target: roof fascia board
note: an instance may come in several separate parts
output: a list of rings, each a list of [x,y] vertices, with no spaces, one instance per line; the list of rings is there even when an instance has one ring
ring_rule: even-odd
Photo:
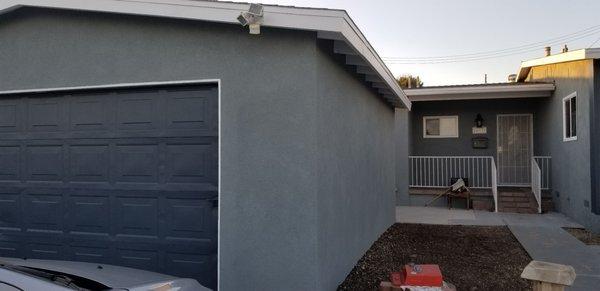
[[[441,88],[430,88],[408,89],[403,90],[411,99],[413,96],[432,95],[462,94],[492,93],[528,92],[553,91],[555,90],[555,84],[528,84],[526,85],[493,86],[455,87]]]
[[[561,53],[545,57],[524,61],[521,64],[517,79],[518,81],[522,81],[526,78],[529,73],[531,67],[560,63],[582,60],[587,59],[595,59],[600,58],[600,48],[586,48],[588,49],[583,49]]]
[[[431,101],[444,101],[467,100],[476,100],[499,99],[504,99],[527,98],[538,98],[549,97],[552,95],[552,91],[522,91],[520,92],[508,92],[498,93],[500,92],[490,93],[466,94],[457,94],[435,95],[419,95],[415,96],[409,95],[412,102]]]
[[[0,14],[8,12],[21,7],[32,7],[126,14],[146,16],[153,16],[224,23],[237,24],[237,17],[240,12],[247,9],[248,4],[212,1],[164,0],[96,0],[92,1],[70,0],[5,0],[0,3]],[[322,36],[340,33],[344,41],[357,52],[388,85],[392,91],[406,108],[411,109],[410,100],[398,85],[393,75],[345,11],[337,10],[273,6],[264,5],[265,15],[262,26],[323,32]]]

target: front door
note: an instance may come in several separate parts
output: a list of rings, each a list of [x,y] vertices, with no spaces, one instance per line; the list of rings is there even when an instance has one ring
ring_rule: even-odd
[[[532,130],[532,114],[507,114],[497,116],[497,152],[498,174],[498,184],[502,186],[529,186],[531,183],[531,159],[533,151]]]

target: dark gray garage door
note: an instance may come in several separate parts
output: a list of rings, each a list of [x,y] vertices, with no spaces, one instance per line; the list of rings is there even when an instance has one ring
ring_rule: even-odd
[[[33,95],[17,95],[0,98],[0,255],[4,256],[96,262],[127,266],[198,279],[207,286],[216,287],[217,219],[218,105],[216,84],[190,87],[143,88]]]

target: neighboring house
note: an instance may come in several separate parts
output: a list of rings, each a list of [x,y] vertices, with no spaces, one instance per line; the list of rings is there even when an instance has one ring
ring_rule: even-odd
[[[0,256],[86,261],[129,266],[199,279],[207,287],[229,290],[333,290],[341,282],[372,243],[394,221],[395,157],[395,112],[411,106],[392,75],[345,11],[265,6],[261,35],[252,35],[235,20],[250,5],[228,2],[172,0],[7,0],[0,4]]]
[[[400,163],[408,165],[409,185],[399,189],[399,204],[423,205],[437,192],[434,187],[446,187],[450,182],[450,178],[465,177],[475,190],[475,199],[487,199],[492,207],[497,204],[499,211],[538,212],[544,199],[552,200],[556,209],[596,232],[600,232],[600,119],[600,104],[595,96],[600,96],[600,49],[582,49],[523,62],[515,82],[508,83],[429,87],[405,90],[414,105],[408,117],[410,121],[410,158]],[[499,203],[493,203],[494,197]]]

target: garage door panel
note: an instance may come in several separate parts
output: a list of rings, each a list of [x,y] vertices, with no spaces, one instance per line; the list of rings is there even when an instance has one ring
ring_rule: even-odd
[[[165,257],[165,265],[166,269],[176,269],[181,270],[181,277],[196,278],[200,276],[206,272],[210,272],[212,265],[212,255],[205,254],[201,254],[190,252],[189,253],[183,252],[168,252]]]
[[[78,145],[69,145],[69,157],[70,165],[69,169],[70,175],[70,181],[79,182],[109,182],[109,166],[110,160],[109,144],[92,144],[90,145],[80,144]]]
[[[93,240],[77,240],[70,243],[68,247],[70,254],[70,258],[75,261],[89,262],[98,263],[111,263],[111,261],[114,256],[114,252],[111,248],[111,243],[107,241]]]
[[[96,195],[70,195],[68,199],[69,201],[68,205],[69,223],[68,228],[71,233],[85,234],[108,235],[110,232],[110,213],[111,209],[110,204],[110,199],[108,195],[104,196]]]
[[[101,131],[110,129],[111,118],[108,106],[112,94],[99,94],[92,96],[77,96],[77,95],[69,97],[69,129],[72,131]]]
[[[116,249],[116,262],[121,266],[143,269],[159,270],[160,268],[159,252],[156,245],[140,243],[119,243]]]
[[[64,106],[64,99],[56,97],[51,98],[28,98],[27,113],[28,118],[27,120],[28,130],[32,132],[52,132],[64,130],[64,122],[63,118]]]
[[[167,109],[166,113],[167,127],[170,129],[193,129],[206,130],[210,129],[212,125],[212,121],[210,118],[210,103],[209,96],[192,94],[195,92],[182,92],[178,94],[170,94],[167,98]]]
[[[116,121],[118,130],[153,130],[159,128],[160,118],[159,120],[160,114],[158,112],[158,103],[159,95],[155,92],[139,92],[135,93],[129,93],[118,96],[117,107],[117,119]]]
[[[44,259],[51,260],[59,260],[70,257],[67,251],[66,245],[59,239],[53,241],[48,237],[43,237],[44,240],[36,239],[32,239],[30,243],[27,244],[27,250],[28,258]]]
[[[22,99],[5,99],[0,101],[0,132],[6,133],[19,131],[21,129],[22,125],[21,126],[22,119],[18,118],[20,114],[22,106]]]
[[[12,193],[0,193],[0,231],[4,234],[7,232],[17,231],[21,231],[22,221],[23,218],[21,214],[21,198],[20,191],[16,191]]]
[[[213,206],[209,201],[201,199],[196,199],[168,198],[163,205],[165,216],[165,222],[162,224],[164,228],[162,232],[170,239],[195,239],[212,238],[212,226],[211,213]]]
[[[5,232],[3,231],[0,237],[0,251],[2,256],[9,257],[25,257],[27,253],[26,246],[24,243],[25,239],[24,235],[16,235],[11,232]]]
[[[157,197],[125,197],[121,196],[116,198],[114,207],[116,216],[116,220],[112,222],[116,224],[117,236],[123,237],[138,238],[142,236],[142,239],[155,238],[158,236],[158,216],[159,212],[158,201]]]
[[[64,210],[63,205],[64,201],[62,193],[49,193],[37,194],[29,193],[24,196],[25,220],[26,231],[32,232],[62,233],[65,228],[64,221]]]
[[[47,259],[74,260],[127,266],[199,279],[205,285],[216,287],[218,156],[217,92],[213,85],[183,88],[155,88],[103,91],[58,95],[40,94],[0,100],[0,207],[0,255]]]
[[[11,146],[0,146],[0,181],[17,181],[21,179],[21,173],[20,169],[21,159],[21,147],[17,145]]]
[[[63,158],[63,146],[60,144],[47,144],[45,145],[29,145],[26,147],[27,155],[27,179],[31,181],[61,181],[64,175]]]
[[[172,183],[203,183],[211,181],[210,173],[212,164],[211,161],[212,148],[211,144],[201,143],[196,144],[167,144],[167,156],[166,160],[167,168],[167,182]],[[198,161],[194,163],[190,163],[189,161]]]
[[[119,182],[154,183],[158,183],[158,144],[119,144],[116,148],[116,160],[117,176],[116,180]]]

